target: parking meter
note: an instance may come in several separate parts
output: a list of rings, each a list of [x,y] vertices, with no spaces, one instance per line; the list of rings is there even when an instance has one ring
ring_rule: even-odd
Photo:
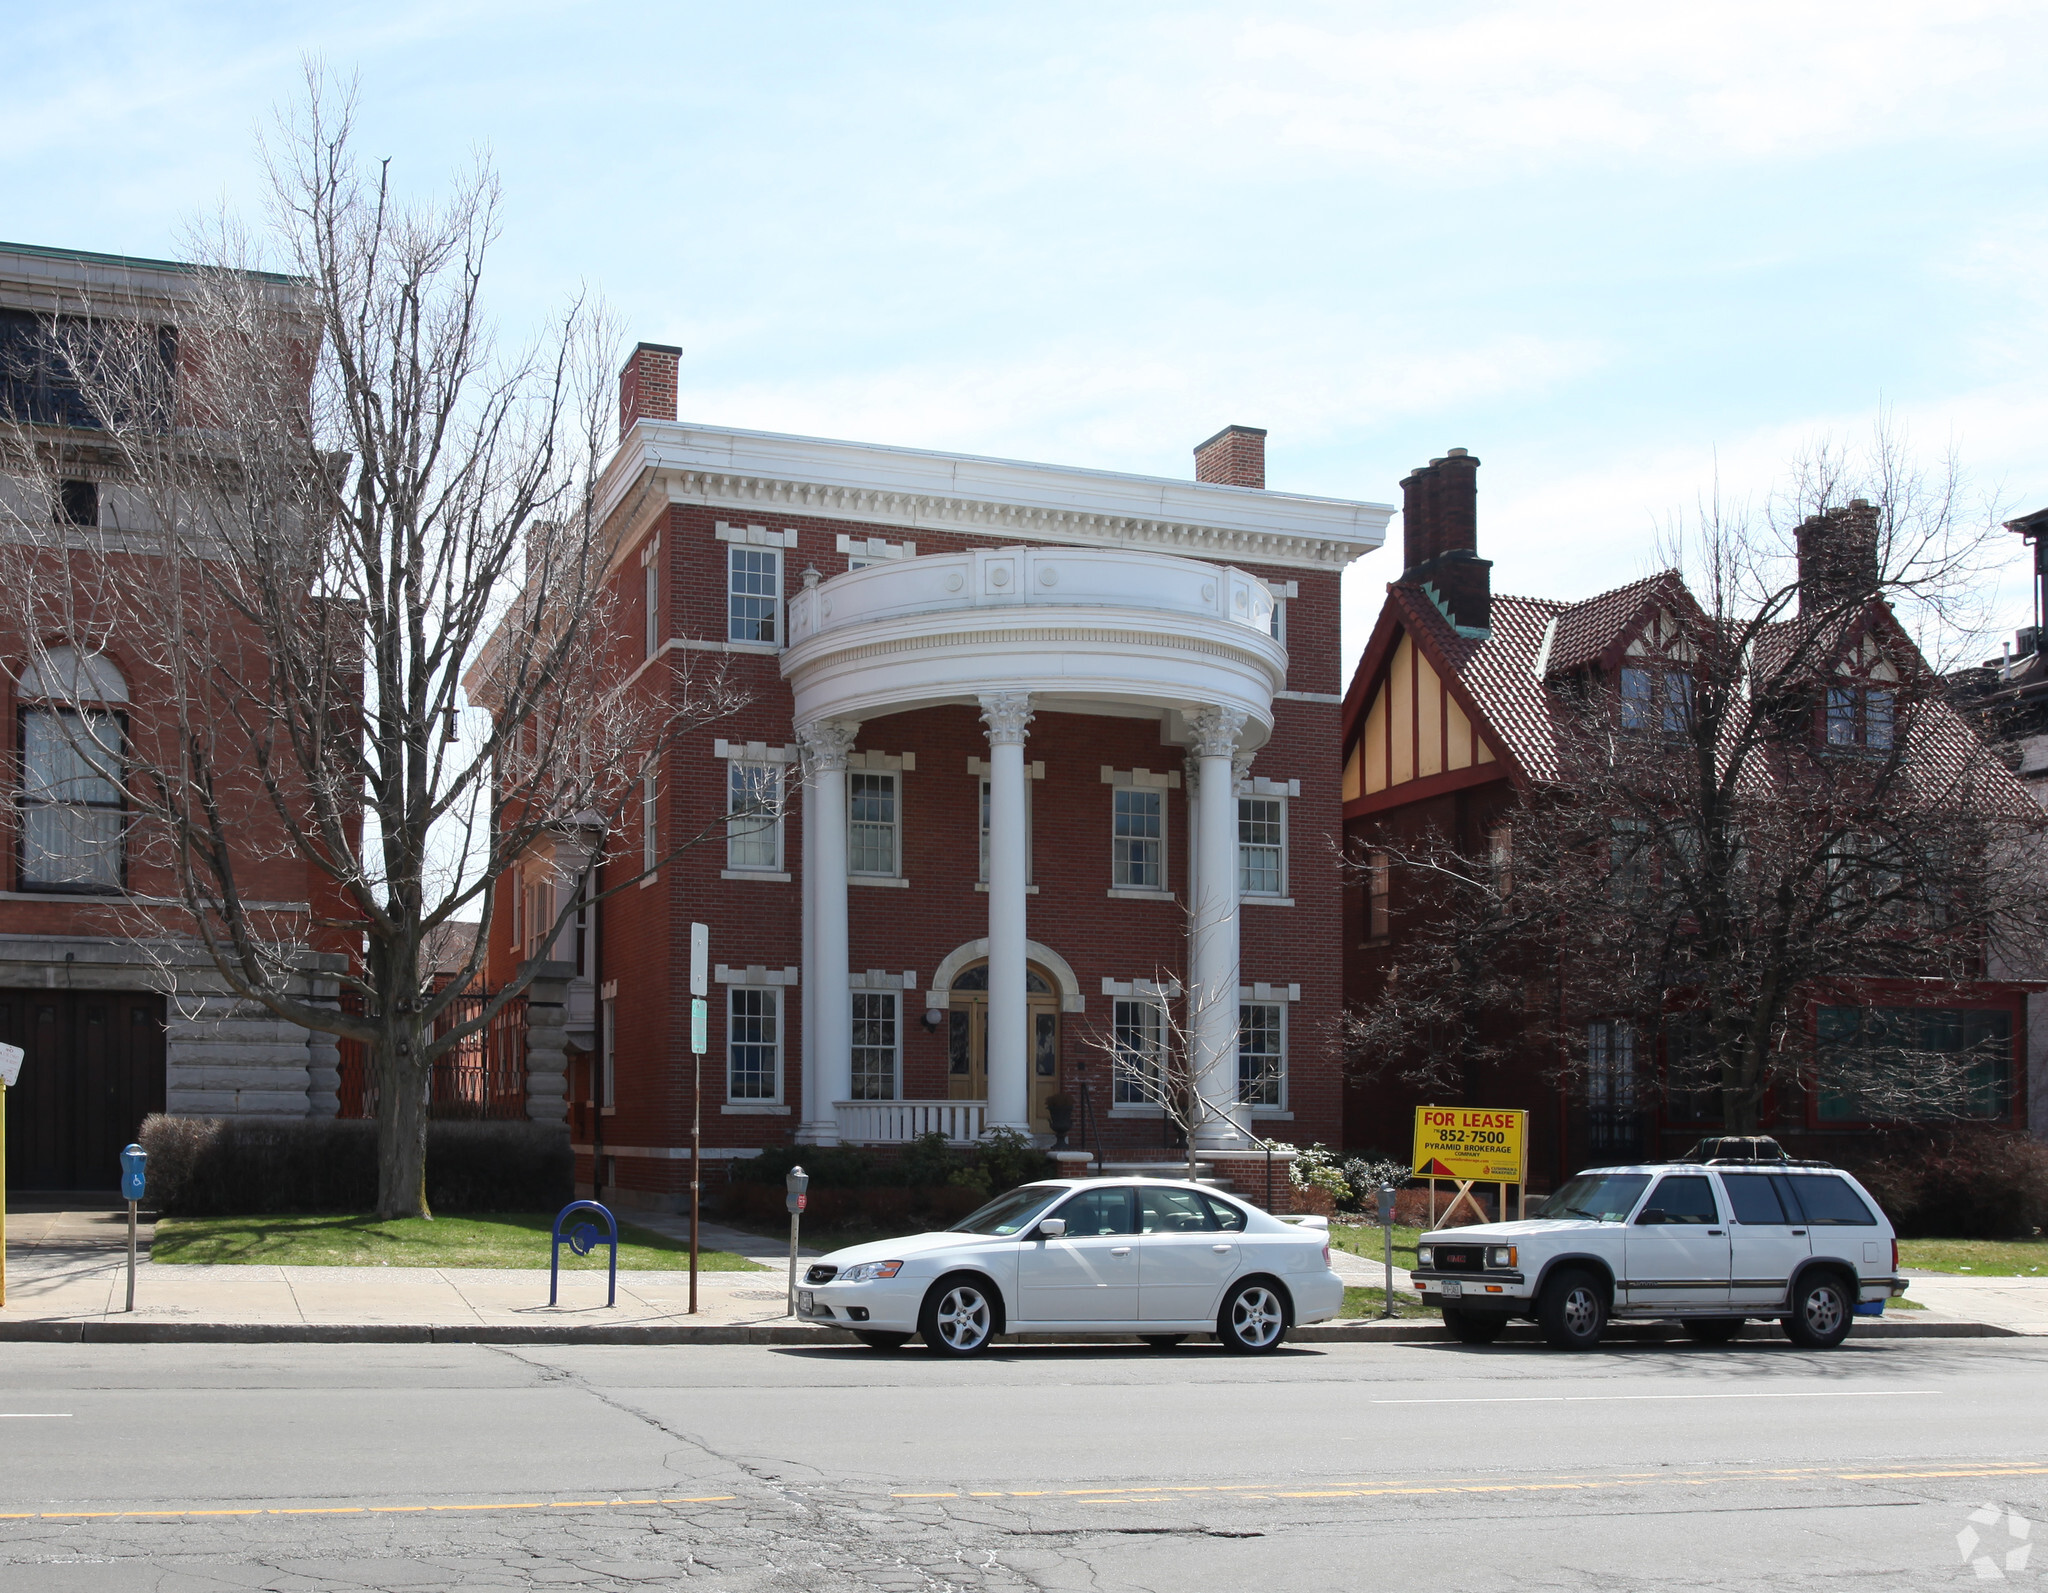
[[[1392,1184],[1383,1184],[1377,1192],[1378,1214],[1384,1237],[1384,1294],[1383,1317],[1395,1316],[1392,1256],[1393,1252],[1392,1236],[1398,1187]]]
[[[1384,1227],[1391,1227],[1394,1218],[1397,1190],[1395,1186],[1387,1185],[1381,1187],[1377,1192],[1379,1222]]]
[[[147,1154],[139,1144],[131,1143],[120,1152],[122,1194],[128,1205],[128,1261],[126,1310],[132,1312],[134,1308],[137,1238],[138,1203],[145,1198]]]
[[[796,1316],[796,1290],[800,1217],[807,1203],[808,1176],[800,1165],[792,1167],[785,1180],[786,1204],[790,1217],[787,1315]]]

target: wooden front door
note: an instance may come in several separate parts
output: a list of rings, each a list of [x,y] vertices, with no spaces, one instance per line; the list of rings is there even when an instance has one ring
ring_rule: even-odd
[[[964,971],[952,982],[948,1020],[949,1069],[948,1092],[950,1100],[987,1100],[986,1062],[988,1041],[987,968],[985,961]],[[1030,1041],[1027,1056],[1030,1122],[1037,1132],[1050,1133],[1044,1101],[1060,1090],[1063,1073],[1059,1040],[1059,1001],[1049,978],[1034,964],[1027,964],[1026,989]]]
[[[23,1047],[26,1054],[16,1088],[8,1091],[6,1139],[7,1186],[19,1190],[114,1190],[119,1184],[119,1151],[135,1139],[144,1115],[165,1110],[165,998],[149,993],[30,990],[0,990],[0,1040]]]

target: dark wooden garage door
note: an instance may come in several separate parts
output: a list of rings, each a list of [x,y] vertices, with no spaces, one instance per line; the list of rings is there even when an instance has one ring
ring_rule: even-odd
[[[118,1187],[120,1150],[134,1139],[143,1116],[165,1106],[165,1008],[163,996],[150,993],[0,990],[0,1040],[23,1047],[26,1054],[17,1086],[8,1092],[6,1151],[7,1187],[16,1190],[110,1190]]]

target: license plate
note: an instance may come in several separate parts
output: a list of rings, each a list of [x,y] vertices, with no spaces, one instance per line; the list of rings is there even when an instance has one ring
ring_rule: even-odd
[[[1463,1282],[1451,1281],[1442,1281],[1437,1284],[1438,1291],[1446,1298],[1461,1298],[1463,1293]]]
[[[814,1310],[814,1297],[811,1291],[805,1290],[798,1293],[798,1303],[799,1313],[807,1315],[812,1314]]]

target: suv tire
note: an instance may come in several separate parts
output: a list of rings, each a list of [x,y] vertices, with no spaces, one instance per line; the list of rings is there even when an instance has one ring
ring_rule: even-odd
[[[1538,1323],[1546,1342],[1555,1349],[1586,1350],[1596,1347],[1608,1319],[1608,1301],[1605,1289],[1593,1273],[1577,1268],[1560,1272],[1546,1284],[1538,1304]]]
[[[1788,1336],[1796,1345],[1810,1349],[1828,1349],[1838,1345],[1846,1338],[1853,1323],[1854,1298],[1840,1274],[1832,1272],[1809,1272],[1795,1284],[1790,1301],[1791,1310],[1782,1323]]]
[[[951,1357],[971,1357],[986,1351],[998,1330],[997,1304],[993,1291],[982,1278],[964,1273],[941,1278],[928,1292],[919,1313],[919,1335],[932,1352]]]
[[[1694,1318],[1681,1320],[1681,1325],[1688,1336],[1698,1343],[1707,1344],[1724,1344],[1736,1339],[1744,1323],[1742,1318]]]
[[[1216,1335],[1228,1351],[1243,1354],[1263,1354],[1277,1350],[1285,1338],[1288,1328],[1288,1310],[1286,1301],[1276,1285],[1267,1280],[1255,1278],[1239,1283],[1227,1295],[1217,1321]]]
[[[1494,1312],[1475,1312],[1448,1306],[1442,1309],[1443,1322],[1454,1338],[1462,1344],[1473,1345],[1489,1345],[1497,1340],[1507,1324],[1506,1315]]]

